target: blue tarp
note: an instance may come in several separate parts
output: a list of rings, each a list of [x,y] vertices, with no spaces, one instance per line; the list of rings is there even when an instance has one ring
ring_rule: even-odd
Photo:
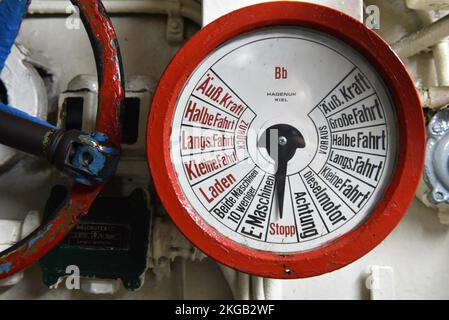
[[[3,69],[7,58],[11,51],[11,49],[18,34],[21,23],[31,0],[0,0],[0,74]],[[23,112],[9,106],[0,103],[0,110],[10,113],[53,128],[50,124],[37,118],[31,116]]]
[[[26,11],[29,1],[27,0],[1,0],[0,3],[0,72],[1,72],[19,31],[20,26]]]

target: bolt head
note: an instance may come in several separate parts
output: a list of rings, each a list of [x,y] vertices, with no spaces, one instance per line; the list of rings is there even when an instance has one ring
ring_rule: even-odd
[[[435,134],[439,134],[443,131],[443,127],[440,122],[437,122],[433,125],[432,130]]]
[[[281,138],[280,136],[278,142],[280,146],[284,146],[287,145],[288,139],[285,137],[281,136]]]
[[[436,192],[434,195],[434,199],[439,202],[443,201],[444,199],[444,194],[440,192]]]

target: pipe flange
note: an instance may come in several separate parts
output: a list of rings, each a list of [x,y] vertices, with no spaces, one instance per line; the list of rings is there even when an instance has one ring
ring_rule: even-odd
[[[428,136],[425,168],[424,175],[424,179],[430,190],[428,197],[429,201],[434,204],[449,204],[449,108],[436,114],[432,119],[428,126]]]

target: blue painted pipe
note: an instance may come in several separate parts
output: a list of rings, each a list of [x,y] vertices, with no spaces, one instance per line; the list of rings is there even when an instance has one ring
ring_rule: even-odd
[[[51,129],[56,129],[56,127],[52,125],[47,122],[36,117],[34,117],[30,115],[29,114],[5,104],[1,103],[0,104],[0,112],[4,112],[12,115],[17,116],[23,119],[28,120],[33,122],[47,127]]]

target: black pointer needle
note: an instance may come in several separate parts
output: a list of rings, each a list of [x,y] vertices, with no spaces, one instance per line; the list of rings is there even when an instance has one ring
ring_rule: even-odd
[[[259,145],[266,148],[269,155],[275,162],[276,168],[275,181],[275,185],[279,208],[279,214],[281,220],[283,216],[284,199],[286,178],[287,174],[287,167],[289,162],[295,154],[297,149],[304,148],[306,147],[305,141],[301,133],[295,128],[289,125],[282,124],[269,127],[263,135]]]
[[[280,214],[279,215],[281,220],[283,217],[284,199],[287,170],[287,166],[290,159],[287,160],[287,158],[284,154],[283,149],[285,148],[279,148],[280,150],[277,165],[277,170],[275,176],[275,186],[279,209]]]

